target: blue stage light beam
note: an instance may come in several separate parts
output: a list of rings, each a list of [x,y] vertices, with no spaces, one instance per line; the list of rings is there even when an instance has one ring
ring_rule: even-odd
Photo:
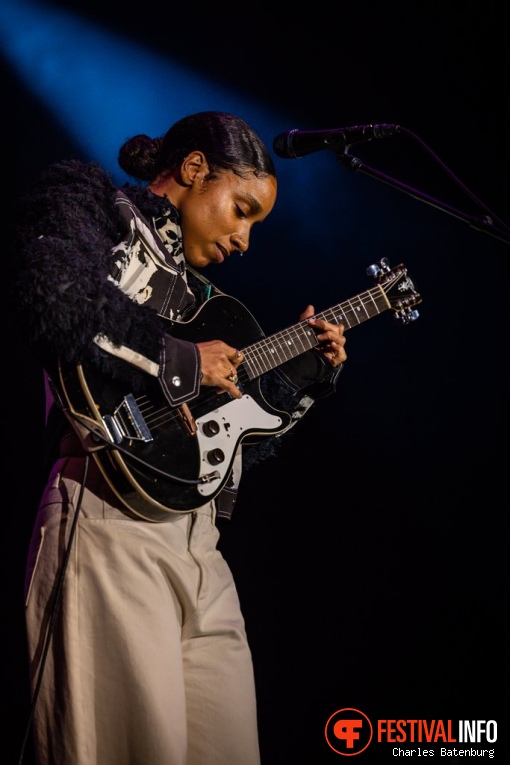
[[[280,113],[238,91],[221,86],[219,82],[186,67],[137,43],[67,10],[32,0],[16,0],[0,4],[0,46],[6,61],[31,94],[52,113],[80,149],[84,159],[99,161],[120,184],[126,180],[116,161],[119,146],[133,134],[161,135],[176,120],[192,112],[210,109],[230,111],[242,117],[255,127],[270,148],[274,137],[289,128],[298,127],[289,116]],[[308,240],[313,242],[316,254],[331,244],[332,228],[316,223],[329,216],[332,223],[337,223],[337,211],[349,207],[348,184],[330,152],[321,152],[298,160],[281,160],[275,157],[279,177],[278,222],[287,235],[288,250],[297,253],[297,246]],[[342,227],[350,225],[346,214]]]
[[[113,170],[110,166],[120,144],[132,134],[141,131],[157,135],[178,118],[194,111],[212,108],[235,111],[259,124],[270,125],[269,113],[251,103],[242,95],[220,87],[218,83],[193,73],[168,59],[68,12],[35,2],[18,0],[0,7],[0,43],[10,64],[32,93],[53,112],[81,147],[86,156],[97,159]]]

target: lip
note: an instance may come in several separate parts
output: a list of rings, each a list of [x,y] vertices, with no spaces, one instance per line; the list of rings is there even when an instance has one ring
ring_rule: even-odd
[[[228,257],[230,253],[223,246],[218,243],[216,243],[216,247],[219,255],[217,262],[222,262]]]

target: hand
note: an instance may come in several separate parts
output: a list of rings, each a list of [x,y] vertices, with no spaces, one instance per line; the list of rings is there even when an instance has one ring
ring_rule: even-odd
[[[237,368],[244,359],[242,352],[231,346],[219,340],[214,340],[197,344],[201,359],[202,385],[216,386],[220,390],[227,391],[233,398],[242,398],[242,393],[237,386]]]
[[[313,305],[309,305],[300,316],[301,321],[308,319],[308,322],[313,329],[317,331],[317,337],[320,342],[319,349],[333,366],[336,367],[345,362],[347,357],[344,347],[346,340],[344,333],[344,325],[334,324],[321,319],[313,319],[311,318],[315,312]]]

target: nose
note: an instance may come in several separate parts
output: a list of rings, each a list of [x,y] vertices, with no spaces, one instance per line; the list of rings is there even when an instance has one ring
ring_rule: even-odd
[[[234,248],[240,252],[241,254],[247,252],[249,245],[249,232],[241,234],[237,233],[232,237],[232,241]]]

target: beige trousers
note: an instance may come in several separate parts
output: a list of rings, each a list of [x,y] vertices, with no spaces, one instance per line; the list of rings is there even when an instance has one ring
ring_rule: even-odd
[[[34,738],[38,765],[259,765],[253,666],[236,589],[229,568],[216,547],[218,538],[213,502],[191,513],[169,515],[168,522],[152,523],[127,517],[107,487],[91,457],[87,484],[81,504],[53,633],[35,709]],[[85,465],[84,457],[67,457],[57,461],[43,497],[32,536],[27,569],[26,616],[32,687],[36,684],[60,572],[68,544]]]

